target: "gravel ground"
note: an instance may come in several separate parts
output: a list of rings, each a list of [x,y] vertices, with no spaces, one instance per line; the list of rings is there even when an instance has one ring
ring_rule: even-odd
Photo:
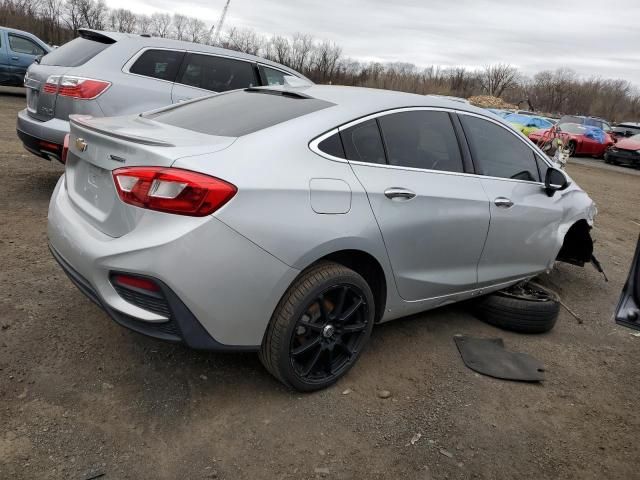
[[[602,169],[599,162],[569,165],[568,172],[596,199],[600,212],[594,232],[598,254],[611,280],[607,284],[594,269],[560,265],[541,280],[560,291],[565,302],[584,319],[581,324],[563,310],[556,328],[547,335],[529,336],[503,332],[473,319],[464,306],[451,306],[376,327],[370,345],[356,367],[334,387],[316,394],[300,395],[287,390],[267,374],[254,355],[202,353],[148,339],[117,326],[72,285],[52,259],[47,249],[46,216],[48,199],[63,168],[27,154],[15,136],[15,114],[25,104],[22,96],[0,92],[0,160],[2,164],[0,215],[0,423],[0,479],[87,479],[102,474],[104,479],[295,478],[522,479],[623,479],[640,478],[639,435],[640,340],[612,322],[612,315],[631,260],[640,225],[640,179],[623,169]],[[500,381],[475,374],[463,366],[453,340],[454,333],[503,337],[508,348],[532,354],[547,365],[546,381],[539,385]],[[378,398],[380,388],[391,391],[391,398]]]

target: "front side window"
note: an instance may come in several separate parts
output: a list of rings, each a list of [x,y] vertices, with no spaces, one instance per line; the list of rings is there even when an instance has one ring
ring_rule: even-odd
[[[504,128],[486,120],[468,115],[459,115],[474,159],[478,165],[483,175],[502,178],[523,180],[540,182],[540,177],[532,150],[513,134]]]
[[[144,52],[135,62],[129,70],[132,73],[149,77],[169,81],[174,82],[181,63],[184,56],[184,52],[169,50],[158,50],[152,49]]]
[[[386,162],[384,149],[376,120],[372,119],[353,126],[341,132],[341,136],[347,160],[378,164],[385,164]]]
[[[182,84],[216,92],[222,92],[230,90],[245,88],[257,85],[257,83],[254,66],[251,63],[227,58],[208,55],[196,54],[188,54],[187,58],[179,76],[177,82]]]
[[[449,114],[445,112],[433,111],[411,111],[392,114],[379,117],[380,126],[387,151],[388,163],[392,165],[424,169],[457,172],[463,172],[463,165],[457,138]]]
[[[37,56],[45,53],[43,48],[38,45],[32,41],[26,38],[17,35],[9,34],[9,43],[10,47],[13,52]]]

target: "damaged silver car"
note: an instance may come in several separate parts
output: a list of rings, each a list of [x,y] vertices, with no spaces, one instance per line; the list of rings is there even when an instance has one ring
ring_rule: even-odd
[[[371,89],[330,86],[311,86],[302,88],[250,88],[216,95],[144,114],[114,118],[72,117],[65,172],[53,194],[48,215],[51,252],[78,287],[120,324],[141,333],[201,349],[257,351],[269,372],[287,385],[306,391],[326,387],[345,374],[361,354],[376,324],[444,305],[483,296],[518,284],[506,297],[485,296],[485,312],[510,312],[523,320],[522,331],[545,331],[553,325],[541,322],[556,304],[521,283],[551,268],[557,259],[581,266],[594,259],[590,230],[597,210],[592,200],[567,174],[553,167],[542,151],[505,123],[479,108],[443,98]]]

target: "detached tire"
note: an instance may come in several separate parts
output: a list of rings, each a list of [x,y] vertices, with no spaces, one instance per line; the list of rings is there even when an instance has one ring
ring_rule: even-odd
[[[478,300],[476,307],[476,313],[479,318],[487,323],[503,329],[521,333],[542,333],[550,331],[555,325],[559,313],[560,303],[554,294],[540,287],[527,283],[523,285],[517,285],[501,291],[496,292]]]
[[[321,262],[305,271],[294,281],[276,307],[265,334],[259,354],[259,358],[267,370],[285,385],[300,391],[312,391],[325,388],[336,382],[355,364],[368,340],[373,327],[375,308],[373,293],[365,280],[356,272],[342,265],[331,262]]]

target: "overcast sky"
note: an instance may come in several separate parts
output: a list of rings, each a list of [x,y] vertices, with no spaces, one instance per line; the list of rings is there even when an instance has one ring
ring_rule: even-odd
[[[569,67],[583,77],[598,76],[609,78],[623,78],[640,87],[640,1],[596,0],[398,0],[357,0],[345,1],[311,0],[232,0],[225,26],[249,27],[263,34],[291,35],[296,32],[308,33],[320,39],[328,39],[342,46],[344,55],[360,60],[395,61],[410,62],[420,66],[430,65],[479,67],[486,64],[502,62],[517,66],[527,75],[541,70]],[[108,6],[129,8],[137,13],[151,13],[158,11],[196,16],[210,24],[217,22],[226,0],[107,0]]]

